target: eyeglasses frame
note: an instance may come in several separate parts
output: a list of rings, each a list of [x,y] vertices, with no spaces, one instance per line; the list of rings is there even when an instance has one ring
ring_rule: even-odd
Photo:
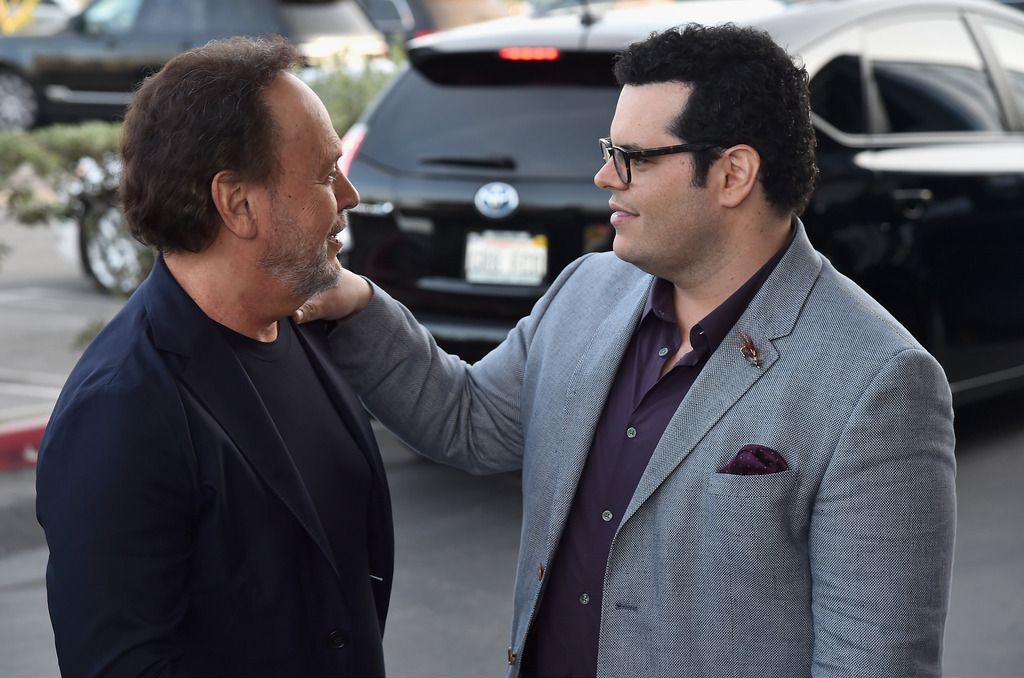
[[[600,138],[599,143],[605,164],[611,158],[618,177],[626,185],[631,184],[631,168],[632,160],[636,158],[653,157],[689,152],[698,152],[720,147],[719,144],[707,142],[689,143],[640,149],[628,150],[612,144],[610,138]],[[623,177],[618,164],[615,160],[614,152],[620,153],[625,161],[625,177]]]

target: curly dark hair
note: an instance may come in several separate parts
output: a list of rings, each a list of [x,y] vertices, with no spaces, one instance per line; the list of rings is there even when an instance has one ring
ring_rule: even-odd
[[[807,73],[763,31],[728,24],[717,26],[691,24],[652,34],[648,39],[632,44],[616,58],[615,75],[620,85],[640,85],[679,81],[692,88],[687,104],[674,121],[669,131],[686,142],[711,142],[722,148],[694,153],[694,186],[704,186],[711,164],[720,157],[722,149],[741,143],[754,147],[761,157],[760,180],[769,202],[782,213],[802,214],[814,188],[817,172],[815,161],[815,137],[811,121]]]
[[[144,80],[126,114],[121,139],[121,153],[124,164],[121,185],[121,197],[127,222],[135,238],[164,252],[184,251],[200,252],[212,243],[218,230],[219,217],[210,192],[212,178],[222,170],[236,170],[244,180],[262,182],[275,175],[278,159],[276,149],[277,128],[261,94],[278,75],[302,63],[299,52],[280,37],[263,38],[234,38],[212,42],[174,57],[160,71]]]

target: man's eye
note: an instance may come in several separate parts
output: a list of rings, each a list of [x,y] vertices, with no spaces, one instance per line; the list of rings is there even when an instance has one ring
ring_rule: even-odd
[[[335,168],[327,176],[327,182],[332,184],[336,182],[340,175],[339,169]]]

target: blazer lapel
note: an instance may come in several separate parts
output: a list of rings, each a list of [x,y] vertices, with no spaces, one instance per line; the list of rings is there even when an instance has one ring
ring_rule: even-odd
[[[154,341],[159,348],[182,357],[180,379],[184,387],[200,401],[264,481],[289,509],[318,546],[337,575],[337,568],[323,528],[304,484],[277,430],[250,380],[224,337],[181,288],[159,257],[147,283],[142,289],[154,335]]]
[[[736,336],[727,336],[708,362],[672,417],[643,474],[623,517],[624,522],[644,503],[735,403],[761,378],[768,372],[780,356],[763,331],[758,328],[752,328],[748,331],[762,357],[761,369],[750,363],[739,351],[740,342]]]
[[[622,358],[638,323],[653,281],[653,277],[643,274],[625,290],[595,331],[592,344],[580,357],[567,384],[566,409],[561,425],[562,429],[557,448],[564,456],[561,473],[553,485],[550,530],[548,534],[547,552],[551,554],[556,547],[569,512],[591,446],[594,433]]]
[[[790,248],[754,297],[737,324],[710,358],[670,421],[636,489],[623,517],[623,523],[646,501],[710,431],[757,381],[765,376],[781,355],[774,341],[792,333],[802,307],[821,270],[821,260],[808,241],[802,224],[797,220],[795,226],[798,231]],[[757,349],[763,363],[759,367],[751,363],[741,352],[740,332],[749,335]]]

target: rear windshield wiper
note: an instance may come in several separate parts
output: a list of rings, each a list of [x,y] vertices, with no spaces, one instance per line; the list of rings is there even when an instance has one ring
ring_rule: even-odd
[[[478,168],[501,169],[515,169],[516,165],[514,158],[507,156],[496,155],[492,156],[480,156],[476,157],[456,156],[428,156],[418,158],[419,164],[438,165],[461,166]]]

